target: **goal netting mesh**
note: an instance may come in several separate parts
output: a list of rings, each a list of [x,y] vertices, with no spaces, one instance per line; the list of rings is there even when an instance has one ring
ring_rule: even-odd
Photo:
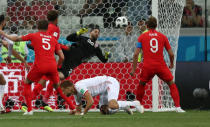
[[[103,51],[107,51],[111,52],[112,56],[107,63],[101,63],[99,59],[95,57],[85,60],[83,64],[74,69],[72,73],[69,77],[74,83],[82,79],[93,77],[99,75],[108,75],[116,78],[120,83],[120,89],[119,100],[134,100],[137,86],[139,83],[139,77],[141,70],[142,62],[138,63],[138,67],[134,78],[129,75],[132,65],[132,58],[138,36],[145,30],[145,20],[151,15],[158,17],[158,30],[166,35],[167,35],[173,50],[176,56],[181,19],[184,5],[184,0],[105,0],[26,0],[1,0],[0,13],[6,15],[7,25],[4,30],[10,33],[15,33],[19,35],[24,35],[29,33],[36,32],[36,22],[40,19],[45,19],[48,11],[54,9],[58,10],[60,14],[59,19],[59,25],[61,32],[59,42],[70,46],[74,42],[69,42],[65,39],[67,35],[78,30],[83,27],[93,23],[100,26],[101,32],[98,41]],[[7,55],[5,50],[2,50],[2,54],[0,68],[5,77],[7,84],[3,101],[7,108],[17,111],[19,111],[21,102],[24,100],[22,83],[25,78],[26,73],[23,65],[14,59],[12,64],[5,64],[3,59]],[[150,81],[146,86],[146,92],[143,100],[143,104],[146,109],[156,111],[160,109],[173,109],[173,101],[170,96],[170,92],[168,86],[158,79],[157,81]],[[59,98],[55,91],[49,100],[49,106],[58,111],[63,111],[68,109],[68,105]],[[126,16],[131,25],[129,27],[117,28],[115,25],[115,20],[121,16]],[[27,55],[27,61],[31,63],[34,61],[34,52],[30,49]],[[94,103],[93,110],[97,110],[98,108],[99,97],[94,97]],[[15,45],[17,46],[16,50],[24,55],[27,51],[21,46]],[[40,101],[33,101],[34,109],[40,109]],[[166,62],[169,63],[169,59],[166,53],[164,53]],[[43,95],[46,89],[42,89],[41,94]],[[175,75],[175,69],[171,71]],[[74,101],[74,97],[70,97],[71,100]],[[89,36],[89,34],[85,34],[84,36]]]

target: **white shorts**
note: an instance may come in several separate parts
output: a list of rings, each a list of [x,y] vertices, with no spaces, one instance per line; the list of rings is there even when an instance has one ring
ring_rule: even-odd
[[[99,104],[100,108],[102,105],[108,105],[108,103],[109,101],[115,99],[113,100],[118,100],[119,92],[120,88],[120,84],[119,83],[115,78],[109,77],[109,79],[108,79],[111,83],[106,84],[107,86],[107,91],[100,95],[100,99]]]

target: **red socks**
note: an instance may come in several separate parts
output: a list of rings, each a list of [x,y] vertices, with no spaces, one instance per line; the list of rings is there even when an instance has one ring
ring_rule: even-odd
[[[37,98],[35,97],[38,96],[40,92],[43,88],[44,87],[40,84],[38,82],[36,86],[33,90],[33,99],[32,97],[33,100]]]
[[[60,94],[60,95],[68,104],[70,109],[73,110],[75,109],[75,107],[72,102],[72,101],[69,100],[67,96],[64,95],[60,87],[58,87],[56,91]]]
[[[180,99],[179,92],[175,83],[171,85],[169,85],[171,95],[174,101],[175,105],[175,107],[180,107]]]
[[[25,100],[28,108],[28,112],[30,112],[32,109],[32,103],[31,105],[32,98],[31,85],[29,84],[25,84],[24,82],[24,90]]]
[[[44,102],[47,103],[50,96],[52,95],[53,91],[53,83],[54,82],[50,81],[47,87],[47,89],[43,99]]]
[[[140,101],[141,105],[142,103],[142,102],[145,92],[145,85],[143,85],[139,84],[137,88],[136,99]]]

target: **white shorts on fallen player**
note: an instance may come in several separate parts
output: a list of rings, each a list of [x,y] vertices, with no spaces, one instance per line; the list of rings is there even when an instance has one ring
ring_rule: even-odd
[[[118,99],[120,86],[118,81],[114,78],[112,77],[108,77],[108,80],[111,82],[107,84],[107,91],[103,93],[100,95],[99,106],[104,105],[108,105],[108,103],[109,101],[114,99],[115,100],[117,101]]]

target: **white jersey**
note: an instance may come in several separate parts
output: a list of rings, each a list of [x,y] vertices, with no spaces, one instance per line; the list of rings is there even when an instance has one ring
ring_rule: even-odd
[[[77,92],[77,95],[74,95],[75,99],[77,105],[80,105],[81,103],[82,98],[84,94],[88,91],[91,95],[91,96],[95,97],[94,96],[107,94],[108,95],[107,93],[111,93],[110,96],[115,96],[114,97],[114,99],[116,99],[118,98],[119,90],[119,83],[115,78],[107,76],[97,76],[93,78],[86,79],[79,81],[75,84],[75,88]],[[112,94],[113,92],[117,94]],[[108,97],[110,98],[112,97]]]

